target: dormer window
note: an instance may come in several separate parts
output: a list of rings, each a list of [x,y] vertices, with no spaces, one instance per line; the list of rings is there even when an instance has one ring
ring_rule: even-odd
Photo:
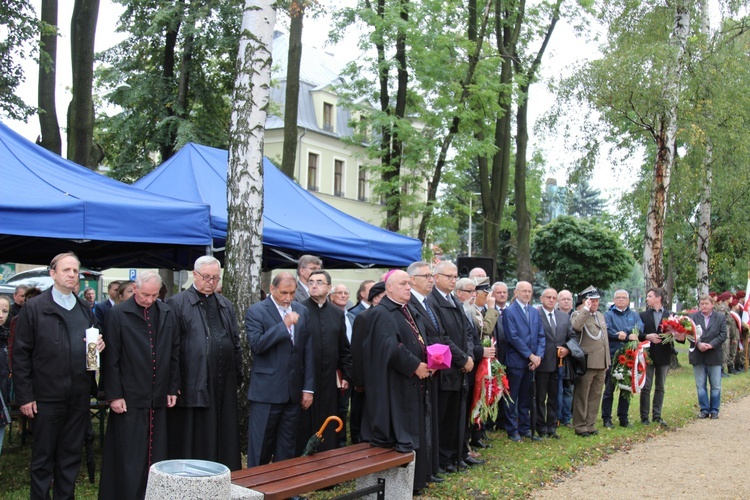
[[[323,129],[327,131],[333,131],[333,104],[325,102],[323,104]]]

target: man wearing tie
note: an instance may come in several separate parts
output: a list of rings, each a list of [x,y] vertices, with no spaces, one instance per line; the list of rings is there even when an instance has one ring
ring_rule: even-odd
[[[510,396],[513,402],[507,405],[506,414],[506,429],[509,439],[519,443],[522,436],[533,440],[540,440],[541,438],[534,436],[531,428],[530,413],[532,401],[532,372],[538,368],[545,353],[546,339],[539,313],[531,308],[530,304],[533,294],[532,284],[521,280],[516,286],[514,294],[515,300],[505,311],[502,317],[505,336],[508,345],[506,355],[507,375],[510,387]]]
[[[295,278],[289,272],[281,272],[273,279],[270,289],[270,296],[249,308],[245,317],[246,331],[254,362],[250,373],[248,439],[248,467],[269,463],[272,458],[276,462],[294,457],[298,421],[301,408],[307,409],[312,405],[314,388],[314,366],[312,345],[307,326],[308,320],[308,309],[298,303],[293,303],[296,287]]]
[[[555,289],[549,288],[544,290],[541,297],[542,305],[539,311],[546,337],[545,352],[535,377],[537,397],[536,418],[535,424],[538,435],[544,437],[559,438],[556,431],[559,409],[558,405],[559,383],[559,373],[558,366],[569,351],[565,346],[572,336],[572,328],[567,314],[555,308],[558,294]]]
[[[466,425],[466,401],[468,390],[466,375],[473,369],[474,361],[472,357],[473,347],[472,336],[469,323],[464,314],[462,304],[452,295],[458,279],[456,265],[448,261],[440,261],[433,270],[435,285],[427,298],[427,303],[444,330],[445,336],[451,339],[452,364],[450,369],[439,370],[439,429],[440,467],[447,472],[454,472],[467,466],[459,456]]]

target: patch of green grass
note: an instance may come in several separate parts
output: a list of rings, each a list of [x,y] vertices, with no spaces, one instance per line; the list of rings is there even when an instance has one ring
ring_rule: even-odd
[[[670,424],[668,429],[657,425],[644,426],[640,424],[638,397],[632,396],[629,414],[634,427],[627,429],[619,427],[610,430],[603,428],[598,420],[599,435],[587,438],[576,437],[572,429],[560,428],[558,432],[562,439],[517,443],[509,441],[504,432],[490,433],[491,448],[482,451],[481,458],[488,461],[485,465],[473,468],[465,473],[447,475],[445,483],[430,485],[423,498],[479,499],[486,498],[525,498],[535,489],[575,473],[581,467],[595,463],[618,451],[627,449],[634,444],[672,431],[694,420],[698,412],[696,391],[691,367],[687,362],[687,352],[680,352],[679,359],[683,367],[668,373],[663,418]],[[29,495],[29,464],[31,449],[30,443],[21,446],[16,423],[13,428],[13,444],[9,445],[7,431],[0,461],[0,496],[4,499],[27,499]],[[750,394],[750,372],[731,376],[722,380],[722,404]],[[98,484],[90,485],[84,463],[78,479],[76,494],[79,499],[93,499],[97,498]],[[328,499],[354,489],[354,480],[330,490],[310,494],[309,498],[316,500]],[[100,449],[97,435],[95,446],[97,457],[97,482],[100,470]]]

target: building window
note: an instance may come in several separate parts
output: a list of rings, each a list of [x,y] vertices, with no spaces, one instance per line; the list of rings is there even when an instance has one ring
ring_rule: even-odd
[[[343,182],[344,166],[344,162],[340,160],[335,160],[334,173],[334,196],[343,196]]]
[[[318,167],[318,162],[319,156],[313,153],[309,153],[308,156],[307,185],[307,189],[311,191],[318,191],[317,177]]]
[[[358,175],[358,201],[367,201],[366,190],[366,170],[364,166],[359,166]]]
[[[323,129],[329,131],[333,131],[333,105],[329,103],[323,103]]]

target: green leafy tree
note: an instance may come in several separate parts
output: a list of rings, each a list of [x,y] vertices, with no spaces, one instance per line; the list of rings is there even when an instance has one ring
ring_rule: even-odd
[[[531,260],[545,275],[550,286],[559,289],[582,290],[591,284],[601,289],[607,289],[611,284],[628,276],[633,266],[632,256],[625,248],[615,232],[597,223],[583,219],[579,219],[569,216],[561,216],[535,231],[531,253]]]
[[[15,92],[17,88],[23,84],[25,78],[20,61],[35,53],[30,42],[39,35],[40,24],[37,20],[30,0],[4,0],[0,5],[0,28],[3,33],[0,43],[0,114],[16,120],[25,120],[34,113],[35,109],[24,102]]]
[[[103,146],[115,178],[134,181],[168,158],[184,144],[191,141],[222,148],[228,148],[232,94],[243,0],[213,0],[202,2],[139,0],[117,0],[126,5],[117,28],[130,34],[124,41],[102,54],[103,63],[98,70],[98,84],[113,91],[105,96],[109,103],[123,110],[114,116],[99,116],[97,138]]]

